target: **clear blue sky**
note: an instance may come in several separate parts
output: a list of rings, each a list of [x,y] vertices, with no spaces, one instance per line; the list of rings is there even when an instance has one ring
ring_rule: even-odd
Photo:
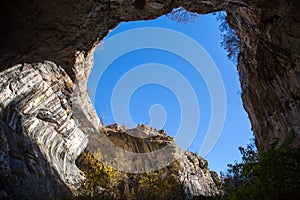
[[[215,63],[220,73],[224,83],[226,94],[226,98],[227,109],[225,123],[220,136],[216,144],[210,153],[203,158],[208,160],[210,169],[218,172],[227,170],[226,165],[240,159],[241,157],[237,147],[248,144],[253,135],[248,117],[242,106],[241,97],[241,91],[236,67],[232,62],[227,59],[225,50],[220,46],[221,34],[219,30],[219,23],[214,15],[202,15],[196,22],[188,23],[179,23],[171,20],[167,17],[163,16],[157,19],[148,21],[139,21],[122,23],[117,27],[107,36],[106,40],[115,35],[124,31],[144,27],[162,27],[178,31],[196,40],[208,53]],[[105,40],[102,48],[98,48],[95,52],[95,63],[88,84],[88,88],[92,91],[96,110],[99,116],[104,116],[105,126],[115,122],[113,115],[111,106],[112,92],[119,79],[131,69],[142,64],[153,63],[158,63],[166,65],[174,69],[185,77],[190,83],[197,96],[201,115],[199,127],[197,134],[189,150],[198,153],[209,125],[211,114],[211,102],[208,90],[204,80],[187,61],[169,52],[156,49],[146,49],[133,51],[117,58],[106,70],[98,81],[99,77],[93,76],[96,71],[103,68],[101,56],[106,47]],[[148,84],[137,89],[132,95],[129,102],[129,109],[132,119],[136,124],[143,123],[150,123],[149,110],[152,105],[159,105],[163,106],[166,113],[166,121],[163,127],[154,127],[159,129],[163,128],[169,135],[174,136],[179,126],[181,118],[180,108],[180,104],[175,94],[166,87],[156,84]]]

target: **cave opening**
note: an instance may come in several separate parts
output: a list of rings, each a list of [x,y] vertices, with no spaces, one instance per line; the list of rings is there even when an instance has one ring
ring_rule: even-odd
[[[99,121],[86,93],[86,83],[92,64],[94,45],[120,22],[154,18],[168,12],[173,8],[180,6],[203,14],[223,10],[228,11],[228,21],[241,37],[241,51],[238,68],[243,92],[242,96],[244,105],[251,119],[257,146],[265,150],[279,147],[285,140],[295,136],[294,147],[299,148],[300,101],[299,92],[299,26],[299,1],[183,1],[140,0],[128,1],[121,0],[99,1],[44,1],[30,0],[30,2],[4,0],[0,2],[1,46],[0,54],[1,86],[1,97],[0,108],[3,115],[1,119],[1,145],[2,164],[0,178],[5,187],[0,192],[3,198],[41,198],[67,195],[60,189],[67,188],[75,189],[83,175],[74,164],[74,159],[87,148],[88,140],[105,128],[99,128]],[[105,77],[115,83],[126,80],[119,78],[131,73],[135,66],[161,67],[167,72],[175,72],[172,81],[173,85],[186,92],[181,82],[183,77],[190,83],[199,104],[200,127],[206,131],[212,114],[210,110],[212,103],[211,98],[206,98],[210,93],[204,77],[191,67],[195,65],[168,48],[174,47],[184,55],[188,56],[197,50],[187,38],[192,38],[204,48],[217,66],[225,86],[227,110],[223,132],[212,151],[206,157],[212,170],[221,171],[226,164],[239,159],[236,146],[243,145],[243,137],[248,133],[238,127],[245,127],[241,119],[247,120],[246,114],[240,114],[231,107],[243,109],[240,99],[240,88],[235,66],[216,58],[216,54],[226,58],[226,53],[218,48],[220,42],[218,25],[199,26],[200,21],[209,22],[208,15],[200,17],[199,21],[185,25],[179,23],[180,28],[164,24],[172,34],[160,34],[158,38],[163,38],[156,45],[169,44],[163,49],[151,48],[138,49],[125,55],[133,59],[119,57],[109,66],[98,84],[90,85],[97,95],[95,106],[104,105],[103,109],[97,110],[105,125],[116,122],[104,108],[110,108],[111,103],[102,103],[114,95],[105,92],[112,84],[104,84]],[[134,124],[143,123],[163,129],[172,137],[177,133],[168,128],[172,125],[179,126],[179,121],[186,118],[172,113],[180,111],[181,101],[177,99],[177,93],[155,82],[136,89],[129,100],[118,96],[117,100],[125,102],[129,109]],[[286,158],[280,156],[284,167],[267,162],[258,165],[280,169],[271,177],[265,178],[258,186],[268,186],[266,196],[279,194],[278,188],[287,188],[287,193],[298,196],[297,188],[290,178],[294,176],[297,183],[298,171],[285,169],[299,169],[297,163],[290,165]],[[116,46],[111,48],[111,56],[122,47],[128,47],[128,43],[144,45],[146,39],[163,30],[156,28],[162,26],[157,22],[151,25],[153,31],[144,32],[143,36],[131,35],[134,40],[121,39]],[[188,149],[198,153],[204,137],[203,132],[197,134],[195,140],[200,142]],[[100,64],[104,60],[97,55],[93,72],[103,69]],[[97,51],[100,55],[107,47],[113,36],[105,41]],[[154,77],[161,75],[161,80],[170,80],[170,75],[164,75],[160,69]],[[172,36],[183,36],[188,40],[170,42]],[[49,166],[55,176],[51,178],[43,166]],[[254,190],[246,185],[250,192],[256,191],[259,199],[262,195],[261,190]],[[149,70],[147,76],[139,76],[143,81],[153,77]],[[212,37],[217,47],[205,45]],[[128,60],[141,61],[142,57],[148,60],[130,65]],[[132,30],[138,27],[125,28],[123,23],[116,29]],[[280,183],[274,187],[268,180],[276,180]],[[157,114],[159,119],[166,119],[166,123],[157,123]],[[197,51],[198,62],[203,63],[203,59]],[[203,33],[211,28],[216,30],[208,34]],[[272,171],[267,168],[264,174],[269,175]],[[187,109],[192,115],[197,110]],[[207,80],[215,80],[213,75]],[[195,173],[186,173],[190,177]],[[118,84],[125,87],[129,84]],[[207,109],[209,116],[204,115]],[[182,98],[188,102],[190,98]],[[152,23],[156,20],[142,23]],[[195,29],[190,27],[197,24]],[[114,68],[119,62],[120,66]],[[137,115],[136,110],[142,114]],[[61,184],[56,184],[61,179]]]
[[[158,130],[162,129],[172,137],[175,137],[175,141],[179,146],[196,153],[208,160],[211,169],[217,171],[225,171],[227,163],[231,163],[236,160],[240,160],[241,156],[238,151],[238,147],[248,144],[253,135],[248,117],[242,105],[240,84],[236,64],[236,54],[228,57],[228,52],[223,49],[224,41],[223,30],[228,35],[231,30],[227,30],[220,16],[225,16],[225,12],[220,12],[203,15],[188,12],[182,9],[177,9],[154,20],[126,22],[120,24],[107,35],[95,50],[93,67],[88,82],[88,92],[94,104],[97,113],[104,125],[116,123],[130,127],[134,127],[138,124],[145,124]],[[205,139],[209,138],[209,130],[215,113],[221,106],[225,104],[224,123],[219,116],[221,127],[220,134],[213,138],[214,145],[208,152],[202,149]],[[218,91],[223,89],[217,84],[211,87],[207,84],[216,84],[217,79],[213,72],[204,74],[195,67],[195,63],[184,55],[192,55],[202,64],[202,69],[210,68],[210,59],[217,68],[217,72],[220,76],[224,89],[225,99],[220,96],[211,94],[213,88]],[[184,127],[189,127],[191,123],[196,123],[197,130],[188,149],[176,139],[176,133],[183,123],[190,123]],[[174,43],[168,43],[168,47],[163,47],[164,40],[171,39]],[[200,53],[189,42],[196,43],[201,48]],[[142,43],[148,39],[153,46]],[[183,116],[183,109],[187,109],[187,116]],[[194,108],[193,97],[199,110]],[[179,44],[183,48],[178,50],[175,44]],[[113,55],[111,59],[107,59],[106,55]],[[218,105],[212,105],[215,98]],[[215,111],[211,108],[215,106]],[[183,122],[183,118],[188,120]]]

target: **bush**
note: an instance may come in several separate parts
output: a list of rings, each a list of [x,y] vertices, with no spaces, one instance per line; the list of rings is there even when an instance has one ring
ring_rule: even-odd
[[[138,179],[138,185],[139,185],[137,193],[137,199],[147,199],[151,200],[151,199],[155,200],[182,199],[183,197],[183,193],[181,185],[178,178],[178,174],[173,172],[173,173],[168,174],[170,173],[166,171],[166,175],[164,177],[161,173],[157,172],[153,172],[141,174],[139,178]]]
[[[98,157],[102,157],[100,152],[94,152],[94,156],[88,152],[84,152],[81,156],[81,161],[80,166],[81,170],[85,173],[85,179],[82,184],[79,190],[78,199],[97,199],[97,197],[101,197],[101,199],[120,199],[117,192],[114,192],[119,188],[121,184],[121,180],[125,178],[124,174],[116,170],[111,167],[100,162]]]
[[[88,152],[83,153],[77,161],[80,168],[85,174],[86,179],[82,183],[81,187],[78,192],[78,196],[73,199],[107,199],[122,200],[120,199],[141,200],[145,199],[149,200],[154,199],[152,200],[183,199],[183,193],[181,185],[178,178],[178,173],[180,169],[180,165],[176,162],[169,166],[160,170],[153,172],[138,174],[130,174],[116,170],[100,162],[101,158],[101,151],[97,151],[93,153],[93,155]]]
[[[277,148],[273,148],[266,152],[267,151],[259,150],[259,155],[252,143],[245,148],[240,147],[239,149],[242,155],[242,162],[227,165],[229,168],[226,175],[223,174],[225,195],[222,199],[229,199],[233,200],[238,199],[245,199],[249,200],[253,199],[275,200],[286,199],[299,199],[300,195],[300,148],[296,149],[290,148],[289,142],[286,142],[285,144]]]

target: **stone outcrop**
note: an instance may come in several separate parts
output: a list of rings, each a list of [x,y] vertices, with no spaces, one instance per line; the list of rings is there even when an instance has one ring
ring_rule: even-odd
[[[241,50],[238,67],[243,94],[242,96],[245,108],[249,115],[258,144],[266,148],[275,142],[281,142],[293,133],[299,135],[299,45],[299,1],[295,0],[289,1],[270,1],[262,0],[250,1],[246,0],[240,1],[198,1],[192,0],[188,1],[178,0],[174,1],[142,0],[131,1],[131,0],[71,1],[66,0],[62,1],[57,0],[41,2],[37,0],[24,0],[20,1],[14,0],[0,2],[0,24],[2,28],[0,40],[1,45],[0,54],[0,69],[4,70],[18,63],[26,63],[42,62],[47,59],[63,67],[73,81],[85,83],[87,77],[92,66],[93,49],[108,32],[120,22],[154,18],[167,13],[176,7],[181,6],[188,10],[202,14],[223,10],[227,11],[229,24],[235,29],[241,40]]]
[[[216,172],[208,170],[208,162],[196,154],[186,151],[181,150],[175,143],[172,137],[168,136],[162,129],[158,131],[155,129],[142,124],[134,128],[129,129],[124,126],[121,126],[117,124],[113,124],[108,126],[99,128],[101,132],[109,139],[102,145],[103,138],[98,134],[90,136],[90,140],[86,150],[89,152],[100,152],[101,158],[99,158],[99,162],[112,164],[117,169],[131,169],[127,175],[123,175],[123,181],[125,185],[130,185],[129,176],[133,176],[131,170],[138,169],[142,172],[155,171],[158,176],[164,176],[165,173],[171,173],[178,181],[182,190],[182,196],[178,196],[177,199],[183,199],[210,198],[219,196],[222,194],[221,185],[222,183],[221,178]],[[129,152],[138,153],[131,161],[131,157],[123,153],[123,151],[117,152],[113,152],[107,144],[107,143],[112,142],[115,146],[114,148],[118,147]],[[158,151],[164,148],[168,149],[163,152],[159,152],[157,160],[150,157],[150,153]],[[159,168],[155,166],[160,164],[157,162],[169,159],[169,163],[162,163]],[[136,162],[139,158],[140,153],[144,155],[142,162]],[[145,165],[150,165],[150,170],[145,166]],[[140,187],[136,182],[134,187]],[[167,148],[168,144],[171,148]],[[123,164],[125,168],[121,168]],[[130,188],[128,186],[124,188]]]
[[[249,3],[245,6],[232,10],[228,10],[228,21],[237,32],[241,41],[241,52],[239,55],[238,68],[242,90],[242,98],[244,107],[249,115],[253,130],[256,137],[256,144],[266,149],[283,143],[286,139],[295,135],[294,146],[299,146],[300,130],[300,75],[300,63],[299,59],[300,41],[300,16],[299,12],[300,8],[300,1],[255,1],[255,3]]]
[[[86,81],[93,63],[93,50],[105,35],[120,22],[154,18],[169,12],[174,8],[181,6],[188,10],[203,14],[223,10],[227,11],[228,15],[227,19],[232,28],[235,29],[241,41],[238,69],[242,88],[242,95],[244,106],[249,115],[256,138],[256,143],[266,149],[274,145],[279,144],[292,135],[296,135],[293,145],[299,146],[300,124],[300,65],[299,60],[300,38],[300,0],[276,0],[272,1],[262,0],[242,0],[238,1],[212,0],[207,1],[193,0],[100,0],[96,1],[66,0],[1,0],[0,5],[0,68],[1,72],[0,93],[0,115],[1,119],[0,142],[1,197],[16,197],[14,195],[36,198],[46,195],[55,196],[61,194],[60,189],[67,191],[75,187],[82,176],[73,161],[87,145],[87,135],[96,135],[101,124],[86,93]]]
[[[180,179],[185,195],[185,199],[191,199],[203,197],[211,197],[220,196],[222,193],[221,187],[220,187],[222,183],[221,178],[216,172],[208,170],[208,163],[206,160],[195,154],[190,152],[185,152],[179,161],[182,167],[182,171],[179,172]]]
[[[0,162],[1,172],[1,184],[4,184],[0,192],[2,197],[18,198],[16,191],[21,191],[21,194],[34,198],[41,198],[47,194],[56,194],[63,195],[64,191],[56,191],[60,188],[66,190],[66,184],[71,189],[78,185],[82,176],[79,169],[75,165],[75,160],[85,148],[88,142],[87,135],[81,131],[74,115],[71,107],[73,82],[65,73],[62,69],[51,62],[33,64],[22,64],[14,66],[8,70],[0,74],[0,95],[1,109],[0,113],[1,125],[1,158]]]

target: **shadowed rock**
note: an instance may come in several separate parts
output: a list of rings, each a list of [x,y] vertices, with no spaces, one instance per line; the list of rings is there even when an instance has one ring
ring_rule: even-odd
[[[296,135],[293,146],[299,146],[300,124],[300,64],[299,60],[300,38],[300,1],[296,0],[273,1],[261,0],[222,1],[216,0],[204,1],[188,0],[163,1],[159,0],[133,1],[125,0],[75,1],[65,0],[1,0],[0,5],[0,72],[0,110],[1,132],[1,155],[0,159],[1,175],[1,184],[9,180],[9,184],[1,185],[0,197],[9,197],[13,198],[17,195],[34,199],[46,196],[55,196],[61,194],[59,189],[75,188],[81,177],[80,172],[73,162],[87,144],[87,136],[97,134],[101,125],[86,92],[86,82],[93,63],[93,52],[96,45],[106,36],[108,32],[121,22],[146,19],[153,19],[169,12],[174,8],[181,6],[187,10],[203,14],[224,10],[228,13],[227,19],[231,27],[236,30],[241,42],[238,64],[238,68],[242,91],[243,103],[251,121],[257,144],[266,150],[275,144],[279,145],[292,134]]]

